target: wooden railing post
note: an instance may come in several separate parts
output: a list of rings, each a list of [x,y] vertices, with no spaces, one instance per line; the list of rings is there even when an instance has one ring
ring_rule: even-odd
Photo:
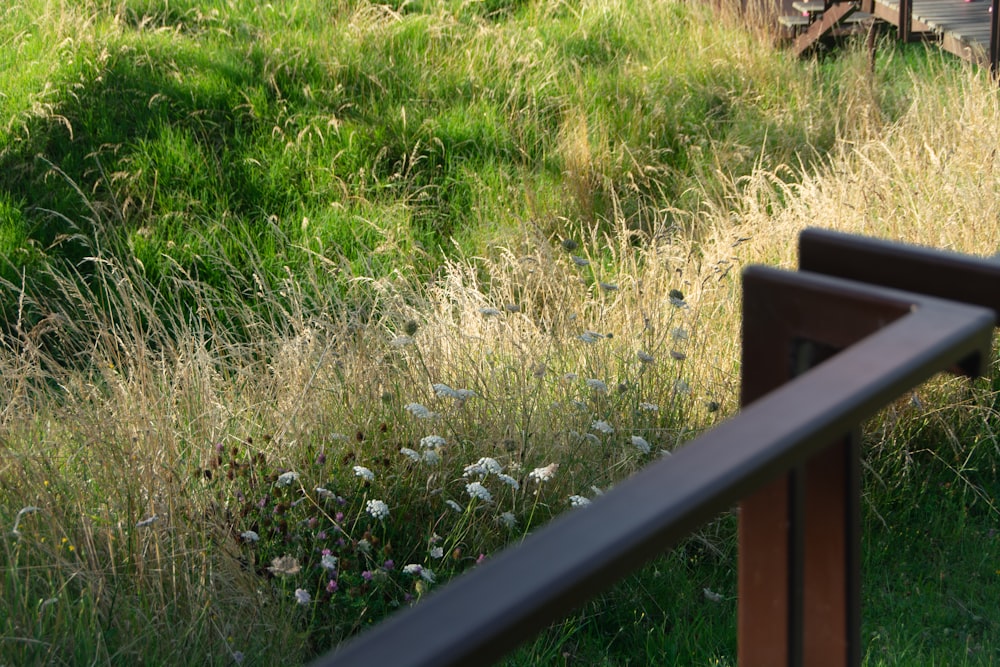
[[[993,77],[996,78],[1000,75],[999,67],[1000,69],[1000,0],[990,0],[991,4],[990,9],[990,29],[989,58],[990,70]]]
[[[909,43],[912,39],[912,0],[899,0],[898,34],[899,40],[905,43]]]
[[[831,443],[823,452],[744,500],[739,507],[739,600],[738,627],[739,665],[746,667],[781,665],[843,666],[860,664],[859,494],[860,490],[857,436]],[[746,406],[903,314],[897,305],[860,302],[847,298],[814,298],[791,284],[759,283],[748,275],[744,282],[743,343],[741,403]]]

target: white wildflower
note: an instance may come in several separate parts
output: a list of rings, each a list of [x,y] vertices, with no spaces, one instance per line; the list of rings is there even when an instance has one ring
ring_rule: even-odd
[[[366,501],[366,512],[374,518],[380,520],[382,520],[389,515],[389,507],[384,501],[376,499]]]
[[[590,427],[594,430],[600,432],[604,434],[610,434],[614,433],[614,429],[607,421],[603,420],[595,420]]]
[[[477,396],[474,390],[467,389],[455,389],[456,398],[461,401],[464,401]]]
[[[690,339],[687,330],[681,327],[678,327],[671,330],[671,337],[675,340],[682,341]]]
[[[591,504],[591,500],[583,496],[579,495],[570,495],[569,500],[571,506],[576,507],[583,507],[587,506]]]
[[[302,605],[307,605],[311,600],[311,596],[309,592],[301,588],[297,588],[294,593],[297,604]]]
[[[456,512],[460,513],[464,512],[464,508],[455,501],[450,499],[445,501],[445,504]]]
[[[597,436],[591,433],[587,433],[582,436],[584,441],[592,445],[601,445],[601,440]]]
[[[474,463],[469,465],[464,468],[462,477],[466,477],[477,476],[482,477],[487,475],[487,470],[483,466],[478,463]]]
[[[250,542],[255,543],[259,541],[259,536],[256,532],[251,530],[247,530],[240,534],[241,539],[246,542]]]
[[[589,406],[583,401],[575,399],[570,402],[574,407],[583,412],[589,412]]]
[[[430,465],[436,465],[441,462],[441,458],[437,451],[432,449],[428,449],[423,452],[422,457],[425,464]]]
[[[634,434],[631,438],[631,444],[641,451],[644,454],[649,454],[651,450],[651,447],[648,441],[647,441],[642,437]]]
[[[654,362],[654,357],[648,353],[640,349],[636,354],[636,355],[640,362],[646,364],[650,364]]]
[[[585,381],[588,387],[596,393],[602,394],[606,394],[608,390],[606,383],[598,379],[590,378]]]
[[[534,469],[529,473],[528,478],[536,481],[540,483],[551,480],[554,476],[556,471],[559,467],[559,463],[553,463],[547,466]]]
[[[689,394],[691,391],[690,386],[685,380],[681,379],[677,379],[674,383],[673,387],[675,392],[682,394]]]
[[[637,406],[642,410],[650,412],[659,412],[659,407],[655,404],[646,402],[642,402]]]
[[[432,385],[432,388],[438,397],[458,398],[458,394],[454,389],[447,385],[442,383],[437,383]]]
[[[497,517],[496,521],[508,529],[513,529],[517,525],[517,520],[514,514],[510,511],[506,511]]]
[[[354,475],[366,481],[370,482],[374,481],[375,477],[374,473],[368,468],[364,466],[357,465],[353,466]]]
[[[366,539],[363,538],[358,541],[356,545],[358,550],[363,553],[367,554],[371,552],[371,543]]]
[[[297,472],[291,471],[280,474],[275,482],[275,486],[282,487],[288,487],[296,481],[297,481],[299,476]]]
[[[424,406],[418,403],[410,403],[405,406],[405,409],[419,419],[432,419],[437,417],[437,414],[431,411]]]
[[[486,317],[493,317],[498,316],[502,313],[500,310],[492,307],[484,307],[479,309],[479,313]]]
[[[485,456],[479,460],[479,464],[485,468],[487,472],[497,475],[503,472],[503,467],[496,459]]]
[[[271,562],[271,565],[267,568],[272,574],[286,576],[291,576],[297,574],[301,568],[296,558],[287,555],[274,558]]]
[[[435,583],[435,576],[433,572],[419,564],[412,563],[403,567],[403,573],[415,576],[419,576],[431,583]]]
[[[438,435],[430,435],[421,439],[420,444],[421,448],[429,448],[438,449],[446,444],[446,439]]]
[[[518,490],[520,486],[518,481],[514,478],[509,475],[502,473],[498,473],[497,478],[503,483],[515,490]]]
[[[469,477],[475,475],[480,477],[484,477],[490,474],[498,475],[502,472],[503,468],[501,464],[495,459],[488,457],[482,457],[475,463],[465,467],[462,477]]]
[[[579,376],[575,373],[569,372],[563,375],[563,380],[567,382],[575,382]]]
[[[323,487],[316,487],[315,492],[319,498],[326,500],[331,500],[336,499],[336,494]]]
[[[337,567],[338,561],[337,557],[336,557],[331,554],[323,554],[321,558],[320,564],[323,569],[330,571],[335,571]]]
[[[707,588],[703,588],[703,594],[706,599],[712,602],[718,603],[724,600],[723,595],[717,593],[706,587]]]
[[[443,557],[443,548],[439,546],[430,549],[429,553],[430,557],[435,559],[439,559]]]
[[[414,450],[409,448],[404,447],[399,450],[401,454],[402,454],[411,460],[415,462],[420,462],[421,458],[420,454]]]
[[[414,343],[414,338],[410,336],[406,335],[400,335],[390,341],[389,345],[395,347],[404,347],[410,345]]]
[[[466,490],[470,498],[477,498],[485,502],[492,502],[492,496],[488,489],[479,482],[472,482],[466,485]]]
[[[340,433],[338,432],[334,432],[329,435],[329,440],[349,441],[349,437],[345,434]]]
[[[604,337],[599,333],[591,331],[586,331],[577,338],[582,341],[586,343],[591,344],[595,343]]]

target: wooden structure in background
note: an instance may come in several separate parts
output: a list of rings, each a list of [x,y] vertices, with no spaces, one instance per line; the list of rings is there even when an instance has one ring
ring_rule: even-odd
[[[778,18],[779,24],[793,39],[792,47],[796,54],[806,53],[825,37],[842,32],[856,31],[868,28],[874,20],[897,26],[899,38],[907,42],[921,40],[935,41],[946,51],[966,60],[982,65],[988,65],[996,75],[1000,58],[1000,46],[997,42],[1000,0],[853,0],[849,1],[825,0],[797,0],[792,3],[793,13],[786,13]],[[783,3],[782,11],[788,12]]]

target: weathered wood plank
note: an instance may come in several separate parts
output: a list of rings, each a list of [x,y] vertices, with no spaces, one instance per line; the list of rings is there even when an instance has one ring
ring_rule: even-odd
[[[975,0],[969,3],[962,0],[912,0],[912,32],[931,31],[940,35],[942,48],[967,60],[982,62],[982,54],[989,52],[991,14],[989,9],[992,4],[990,0]],[[876,0],[875,16],[898,27],[900,0]]]

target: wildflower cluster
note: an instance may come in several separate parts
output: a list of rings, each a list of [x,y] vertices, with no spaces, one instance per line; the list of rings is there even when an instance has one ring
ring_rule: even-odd
[[[418,580],[397,569],[393,556],[395,537],[392,506],[379,485],[377,467],[355,464],[340,467],[331,463],[325,453],[291,470],[273,467],[262,452],[254,451],[250,442],[229,448],[214,446],[211,461],[203,473],[208,484],[217,488],[217,497],[224,503],[234,541],[239,544],[246,560],[262,579],[269,582],[274,595],[294,608],[309,610],[301,619],[320,647],[327,647],[344,637],[329,631],[338,627],[348,633],[368,615],[380,616],[415,599],[433,580],[433,573]]]
[[[488,554],[523,535],[556,514],[574,508],[581,512],[601,494],[593,474],[580,463],[595,457],[626,473],[644,462],[667,441],[661,424],[675,416],[677,406],[647,402],[643,387],[653,380],[678,399],[691,391],[679,370],[685,357],[686,330],[675,326],[669,342],[648,340],[646,349],[629,348],[627,354],[607,353],[622,361],[625,370],[616,374],[600,363],[557,371],[558,358],[531,361],[520,366],[531,387],[556,393],[555,400],[530,403],[553,408],[553,422],[566,425],[547,435],[567,444],[565,452],[531,446],[533,425],[499,425],[515,437],[496,437],[498,431],[476,424],[477,419],[509,416],[482,404],[493,391],[427,381],[422,396],[398,404],[384,393],[382,405],[392,410],[374,436],[359,430],[355,438],[338,434],[300,445],[291,454],[306,459],[271,461],[250,440],[235,446],[213,446],[205,471],[245,562],[261,579],[261,586],[287,605],[317,649],[323,649],[396,608],[415,602],[432,586],[485,559]],[[592,327],[569,333],[569,344],[597,359],[618,342],[613,333]],[[411,347],[418,356],[424,337],[414,338],[415,326],[388,343],[392,348]],[[613,282],[598,281],[600,294],[621,297],[627,289]],[[482,309],[482,317],[503,318],[505,311]],[[681,296],[670,296],[678,312],[687,307]],[[587,479],[588,491],[570,487],[579,479]],[[598,262],[574,264],[596,273]],[[144,527],[157,520],[155,515],[141,520]]]
[[[490,553],[536,523],[535,509],[549,503],[538,493],[539,485],[555,478],[559,465],[553,462],[523,475],[520,464],[507,456],[482,456],[464,465],[451,456],[450,439],[431,431],[397,444],[398,458],[370,456],[346,438],[326,439],[319,452],[304,460],[276,464],[249,441],[231,447],[213,446],[202,475],[224,508],[229,530],[244,559],[275,597],[301,616],[300,623],[320,648],[325,648],[357,629],[367,619],[381,617],[395,608],[415,602],[434,584],[482,561]],[[405,408],[416,425],[440,424],[426,421],[424,410]],[[472,394],[455,397],[443,391],[442,400],[468,401]],[[427,488],[425,495],[415,498],[413,488]],[[553,511],[548,510],[536,518],[544,521]],[[526,491],[525,481],[536,482]],[[565,508],[565,501],[550,503]]]

